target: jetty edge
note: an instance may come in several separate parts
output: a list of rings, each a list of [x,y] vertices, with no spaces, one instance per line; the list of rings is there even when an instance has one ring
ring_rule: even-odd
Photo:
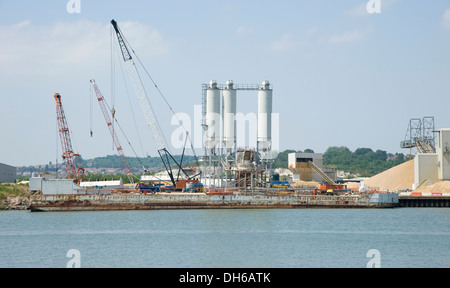
[[[32,212],[73,211],[102,211],[125,210],[146,210],[169,209],[284,209],[307,208],[391,208],[398,207],[399,201],[398,195],[394,193],[381,193],[350,195],[298,195],[294,194],[280,195],[270,195],[258,194],[248,195],[230,193],[226,194],[186,193],[155,193],[151,194],[101,194],[45,195],[32,195],[28,209]]]

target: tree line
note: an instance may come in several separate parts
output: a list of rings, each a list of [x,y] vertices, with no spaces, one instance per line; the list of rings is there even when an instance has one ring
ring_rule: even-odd
[[[381,150],[374,151],[369,148],[359,148],[352,152],[350,149],[344,146],[339,147],[334,146],[328,148],[323,155],[323,165],[336,167],[339,170],[353,174],[368,177],[372,176],[402,163],[409,159],[402,153],[391,154]],[[156,172],[165,169],[160,157],[149,157],[126,157],[130,169],[133,174],[142,174],[145,167],[150,172]],[[97,157],[92,159],[82,160],[83,167],[101,169],[112,168],[123,169],[123,165],[118,155],[110,155],[102,157]],[[272,166],[274,168],[288,168],[288,155],[291,153],[314,153],[313,149],[305,149],[305,151],[288,149],[279,153],[275,159]],[[183,166],[189,166],[196,165],[197,160],[194,156],[188,155],[184,155],[183,160]],[[18,167],[18,171],[32,171],[30,167]],[[35,170],[39,172],[53,172],[56,168],[50,169],[40,170]],[[181,160],[181,155],[175,155],[174,157],[179,163]],[[99,173],[98,177],[102,177]]]
[[[374,151],[369,148],[358,148],[353,152],[348,148],[344,146],[339,147],[333,146],[327,149],[323,155],[323,165],[334,167],[341,171],[348,172],[355,175],[359,175],[363,177],[370,177],[400,164],[408,160],[408,158],[402,153],[392,154],[382,150],[378,150]],[[274,162],[273,167],[276,168],[288,168],[288,154],[293,153],[314,153],[313,149],[307,149],[303,151],[287,150],[280,152]]]
[[[385,151],[379,150],[374,151],[369,148],[358,148],[353,152],[346,147],[343,146],[339,147],[330,147],[323,155],[323,165],[336,165],[337,169],[343,171],[355,174],[365,177],[370,177],[403,163],[408,160],[406,156],[403,153],[389,154]]]

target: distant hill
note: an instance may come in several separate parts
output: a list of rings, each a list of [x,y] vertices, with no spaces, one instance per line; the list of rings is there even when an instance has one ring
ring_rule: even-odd
[[[96,174],[120,174],[125,173],[121,159],[118,155],[108,155],[103,157],[98,157],[91,159],[82,159],[82,165],[87,171]],[[133,174],[142,174],[146,168],[149,172],[156,172],[165,169],[160,157],[126,157],[127,162],[130,169]],[[19,179],[28,177],[33,173],[42,173],[46,172],[53,173],[58,170],[61,174],[65,169],[64,163],[55,164],[49,161],[49,164],[17,167],[17,174]],[[195,156],[185,155],[183,158],[183,166],[188,166],[195,165],[196,161]],[[181,155],[174,155],[175,160],[180,164]]]
[[[83,160],[83,167],[88,168],[123,168],[123,165],[119,156],[117,155],[110,155],[103,157],[97,157],[93,159]],[[131,170],[136,169],[142,170],[143,167],[150,169],[156,170],[165,168],[160,157],[149,157],[151,156],[143,158],[137,157],[126,157],[127,162]],[[183,165],[191,165],[197,162],[196,161],[194,156],[185,155],[183,158]],[[174,155],[174,157],[180,164],[181,155]]]
[[[390,154],[385,151],[380,150],[374,151],[369,148],[359,148],[352,152],[346,147],[329,147],[323,155],[323,164],[327,166],[333,166],[342,171],[361,176],[370,177],[402,163],[406,161],[406,157],[402,153]],[[122,173],[123,165],[118,155],[107,155],[109,156],[99,157],[83,160],[83,166],[89,170],[93,170],[97,169],[96,173],[111,173],[115,174]],[[165,169],[160,157],[125,157],[132,173],[142,173],[144,167],[150,171],[154,172]],[[33,172],[52,172],[56,171],[56,165],[50,162],[49,164],[34,166],[22,167],[18,167],[18,176],[28,176]],[[280,152],[274,161],[273,168],[288,168],[288,154],[297,152],[314,153],[313,149],[307,149],[303,151],[298,151],[290,149]],[[183,164],[187,166],[196,164],[195,156],[185,155],[183,159]],[[175,155],[174,158],[179,162],[182,155]],[[58,170],[65,165],[58,163]],[[107,168],[112,171],[105,172]]]

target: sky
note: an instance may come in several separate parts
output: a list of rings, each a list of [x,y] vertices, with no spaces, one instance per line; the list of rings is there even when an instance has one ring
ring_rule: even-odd
[[[114,18],[152,79],[142,70],[140,74],[164,136],[173,155],[180,151],[176,119],[185,118],[184,126],[196,140],[201,133],[202,84],[215,80],[220,84],[232,79],[236,84],[260,84],[267,79],[273,86],[273,110],[279,120],[272,129],[277,138],[279,151],[312,149],[321,154],[330,146],[345,146],[352,150],[363,147],[395,153],[409,154],[409,149],[400,149],[400,142],[404,140],[410,119],[434,116],[436,129],[450,127],[450,0],[348,0],[344,1],[324,0],[235,1],[217,0],[166,1],[40,0],[36,1],[0,0],[0,162],[17,167],[61,162],[61,147],[58,135],[54,93],[60,93],[70,131],[73,148],[85,159],[117,154],[90,82],[94,78],[108,104],[116,110],[116,131],[126,156],[157,156],[155,144],[117,49],[117,41],[111,34],[110,20]],[[241,90],[238,94],[237,111],[245,114],[257,112],[257,93]],[[196,141],[197,154],[203,153]],[[368,1],[376,4],[367,10]],[[163,97],[155,89],[155,82]]]

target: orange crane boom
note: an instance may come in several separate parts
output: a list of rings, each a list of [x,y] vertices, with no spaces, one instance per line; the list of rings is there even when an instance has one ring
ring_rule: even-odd
[[[73,152],[70,135],[69,129],[65,115],[61,100],[61,94],[55,93],[54,97],[56,102],[56,106],[58,125],[60,138],[63,152],[62,157],[65,162],[68,178],[74,180],[74,182],[79,183],[84,177],[85,170],[82,166],[80,154]]]

